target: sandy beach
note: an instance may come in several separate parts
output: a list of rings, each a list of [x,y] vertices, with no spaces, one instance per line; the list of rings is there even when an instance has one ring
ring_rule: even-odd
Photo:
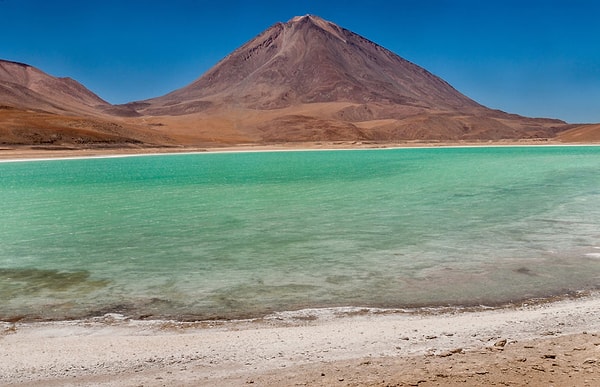
[[[357,309],[307,310],[274,314],[258,320],[183,323],[170,321],[131,321],[115,314],[87,320],[43,323],[2,323],[0,341],[0,385],[52,386],[99,385],[111,386],[282,385],[538,385],[599,385],[600,374],[600,295],[592,295],[546,303],[490,310],[463,311],[453,310],[392,311]]]
[[[453,142],[410,141],[402,142],[362,142],[352,141],[279,143],[267,144],[237,144],[216,146],[212,144],[206,146],[156,147],[100,147],[80,148],[58,147],[14,146],[0,147],[0,160],[48,159],[63,158],[112,157],[139,155],[217,152],[241,152],[322,150],[351,149],[373,149],[427,147],[486,146],[514,146],[549,145],[564,146],[571,145],[575,146],[598,145],[593,143],[566,143],[549,139],[533,139],[531,140],[513,140],[469,142],[465,141]]]

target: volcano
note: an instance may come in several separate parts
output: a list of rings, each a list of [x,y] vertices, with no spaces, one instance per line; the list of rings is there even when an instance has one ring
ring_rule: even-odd
[[[393,143],[411,141],[433,142],[484,141],[531,139],[554,139],[579,142],[598,141],[597,126],[583,125],[579,127],[554,119],[524,117],[488,108],[462,94],[441,78],[360,35],[313,15],[304,15],[272,26],[227,56],[189,85],[162,96],[121,105],[111,105],[73,79],[54,77],[26,64],[0,60],[0,145],[27,144],[87,146],[91,144],[178,146],[206,146],[228,144],[262,144],[333,141]]]
[[[561,120],[531,119],[486,108],[459,92],[444,80],[373,42],[359,35],[316,16],[307,15],[293,18],[286,23],[277,23],[230,54],[198,79],[187,86],[160,97],[129,104],[144,116],[163,116],[165,122],[176,123],[180,130],[221,139],[231,136],[237,141],[242,140],[260,142],[281,141],[350,140],[461,140],[544,137],[553,136],[557,126],[565,125]]]
[[[315,16],[309,15],[295,18],[285,24],[279,22],[228,56],[200,78],[188,86],[160,98],[152,99],[148,112],[175,114],[189,113],[216,104],[232,104],[254,109],[272,109],[283,108],[298,104],[326,102],[379,103],[425,108],[466,109],[480,107],[476,103],[453,89],[448,83],[365,38]]]

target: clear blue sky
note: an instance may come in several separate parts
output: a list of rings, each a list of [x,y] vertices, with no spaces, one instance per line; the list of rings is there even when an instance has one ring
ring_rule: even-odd
[[[560,118],[569,122],[600,122],[600,1],[590,0],[345,0],[238,0],[195,1],[189,0],[154,1],[150,0],[0,0],[0,58],[31,64],[54,76],[71,76],[111,103],[122,103],[159,96],[192,82],[229,53],[276,22],[288,20],[297,15],[315,14],[366,37],[443,78],[464,94],[489,107],[529,116]]]

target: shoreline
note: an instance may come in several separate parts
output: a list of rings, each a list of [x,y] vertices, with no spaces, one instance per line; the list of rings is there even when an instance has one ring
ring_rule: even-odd
[[[596,287],[565,292],[558,292],[543,296],[527,297],[494,303],[431,304],[396,306],[370,306],[366,305],[324,306],[307,306],[297,309],[289,309],[275,310],[264,313],[252,313],[211,316],[197,314],[172,315],[146,314],[142,312],[130,314],[118,308],[100,308],[103,312],[95,314],[81,313],[77,315],[54,318],[40,316],[20,314],[0,316],[0,325],[13,324],[65,324],[89,321],[102,321],[107,315],[112,320],[146,322],[151,323],[198,324],[208,324],[233,325],[239,323],[250,323],[266,320],[316,320],[333,316],[341,318],[370,314],[375,315],[392,315],[396,314],[413,315],[433,315],[482,312],[501,310],[512,310],[524,307],[536,307],[561,302],[571,301],[596,296],[600,297],[600,291]]]
[[[204,147],[198,146],[168,147],[116,147],[78,148],[66,149],[62,147],[44,147],[26,146],[0,147],[0,162],[35,161],[104,158],[136,157],[162,155],[175,155],[211,153],[279,152],[294,151],[320,151],[353,150],[396,149],[408,149],[419,148],[423,149],[442,148],[500,147],[577,147],[600,146],[600,143],[569,143],[554,141],[535,141],[531,140],[517,141],[509,141],[471,142],[405,142],[401,143],[351,142],[342,141],[334,142],[312,142],[269,144],[242,144],[221,146],[209,145]]]
[[[334,313],[316,315],[309,309],[302,315],[274,314],[265,318],[252,320],[184,322],[127,320],[117,315],[75,321],[24,323],[0,323],[0,385],[106,385],[117,386],[144,385],[238,385],[255,382],[259,385],[327,384],[356,385],[386,385],[378,375],[385,370],[387,383],[405,385],[468,378],[475,385],[489,382],[491,377],[506,378],[503,362],[513,362],[528,369],[515,384],[525,384],[531,374],[548,377],[558,385],[559,369],[565,381],[600,379],[600,292],[581,297],[542,304],[492,310],[436,312],[422,314],[406,312],[386,313],[359,310],[342,316]],[[567,362],[580,358],[581,371],[576,371]],[[431,373],[431,366],[443,368],[443,372]]]
[[[173,320],[135,320],[113,313],[77,320],[43,321],[0,321],[0,385],[55,386],[85,385],[104,386],[159,386],[238,385],[251,384],[266,386],[295,385],[492,385],[600,385],[600,291],[594,290],[526,300],[496,306],[430,307],[395,309],[351,307],[311,309],[273,313],[262,317],[234,320],[179,321]],[[339,144],[338,148],[309,147],[276,148],[249,146],[174,151],[167,148],[155,149],[157,153],[144,153],[145,148],[136,149],[130,154],[122,155],[123,149],[113,149],[107,154],[88,154],[105,150],[78,150],[84,154],[75,158],[108,157],[125,157],[162,154],[414,148],[410,146]],[[50,160],[66,157],[53,152],[77,152],[73,150],[18,150],[19,158],[1,161],[41,160],[40,154],[51,154]],[[425,146],[429,147],[558,146],[599,146],[599,144],[457,144]],[[0,159],[4,158],[6,150],[0,150]]]

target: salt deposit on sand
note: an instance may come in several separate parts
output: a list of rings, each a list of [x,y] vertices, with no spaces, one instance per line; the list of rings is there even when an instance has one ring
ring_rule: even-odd
[[[277,314],[253,321],[183,323],[164,321],[132,321],[113,315],[83,321],[42,323],[3,323],[0,339],[0,385],[17,385],[239,385],[256,381],[259,385],[340,383],[351,384],[409,384],[421,381],[434,383],[439,378],[454,382],[487,383],[506,374],[502,369],[511,369],[514,384],[524,384],[532,374],[538,380],[600,380],[600,296],[596,294],[572,300],[486,311],[412,312],[368,310],[310,310]],[[516,374],[514,363],[521,367]]]
[[[138,155],[195,153],[204,152],[243,152],[247,151],[318,150],[351,149],[405,148],[418,147],[454,147],[477,146],[581,146],[595,146],[599,144],[589,143],[566,143],[558,141],[549,141],[541,143],[534,140],[502,140],[491,142],[487,141],[471,142],[425,142],[413,141],[391,143],[379,142],[301,142],[264,145],[254,144],[243,144],[228,146],[219,146],[197,147],[192,146],[170,147],[149,147],[129,148],[123,147],[109,148],[53,149],[39,149],[34,147],[22,146],[9,147],[0,149],[0,160],[12,161],[17,160],[24,160],[66,158],[82,158],[115,156]]]

